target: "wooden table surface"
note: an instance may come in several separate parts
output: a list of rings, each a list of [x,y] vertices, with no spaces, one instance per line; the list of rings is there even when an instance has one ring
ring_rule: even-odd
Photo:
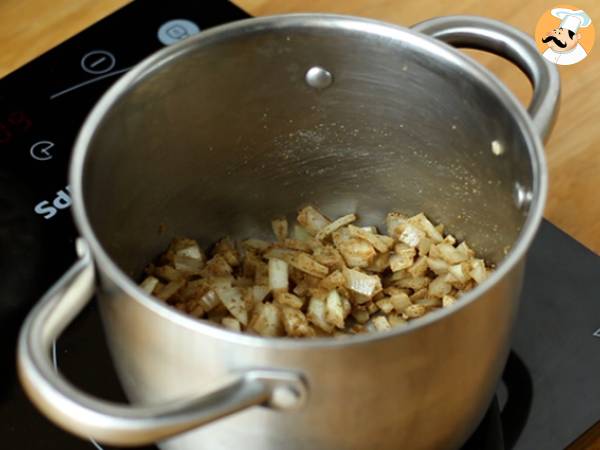
[[[550,190],[546,212],[548,219],[594,251],[600,254],[600,105],[600,41],[585,61],[573,66],[559,66],[562,83],[562,102],[557,122],[546,148],[550,173]],[[473,14],[491,17],[504,21],[533,35],[537,19],[547,9],[557,5],[552,2],[539,0],[525,2],[521,0],[488,1],[468,0],[343,0],[234,0],[238,5],[253,15],[264,15],[293,12],[329,12],[364,16],[407,26],[434,16],[453,14]],[[127,0],[0,0],[0,78],[128,2]],[[527,104],[531,94],[529,84],[523,75],[508,62],[479,52],[468,51],[493,71]],[[600,450],[600,431],[597,427],[569,450]],[[600,2],[596,0],[578,0],[576,6],[585,11],[600,24]]]

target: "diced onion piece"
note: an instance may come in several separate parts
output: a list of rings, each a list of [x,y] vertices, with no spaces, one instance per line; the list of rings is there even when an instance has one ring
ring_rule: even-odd
[[[311,337],[315,335],[315,331],[311,327],[304,313],[298,309],[290,307],[284,306],[281,309],[282,321],[287,335],[294,337]]]
[[[399,315],[392,314],[387,316],[389,324],[390,322],[391,327],[406,325],[407,321],[404,319]]]
[[[257,303],[261,302],[266,298],[270,291],[270,287],[263,285],[254,285],[252,288],[252,295],[255,303]]]
[[[323,278],[319,284],[319,286],[326,290],[337,289],[345,287],[345,278],[340,270],[335,270],[334,272],[330,273],[327,277]]]
[[[443,237],[440,233],[423,213],[420,213],[408,219],[408,222],[413,225],[420,229],[430,238],[436,243],[442,242]]]
[[[167,282],[179,280],[183,278],[185,274],[169,265],[164,265],[166,266],[155,267],[152,272],[155,276]]]
[[[219,298],[230,314],[236,318],[239,322],[245,326],[248,324],[248,316],[245,304],[240,289],[236,287],[217,287],[215,290]]]
[[[175,280],[171,281],[161,289],[157,296],[160,300],[166,301],[170,299],[174,295],[185,285],[185,280]]]
[[[304,303],[304,300],[297,296],[293,294],[285,292],[275,294],[275,301],[281,305],[288,306],[297,309],[301,309]]]
[[[216,290],[210,289],[200,298],[200,302],[206,312],[210,311],[218,305],[220,304],[220,300],[215,291]]]
[[[385,286],[390,287],[388,286],[394,285],[402,279],[410,277],[410,276],[406,270],[401,270],[396,272],[395,272],[388,276],[384,279],[385,285]]]
[[[220,240],[216,243],[213,251],[214,255],[220,255],[226,260],[229,265],[233,267],[237,267],[240,263],[240,257],[238,252],[233,242],[229,237],[225,237]]]
[[[310,234],[314,236],[323,228],[331,222],[325,217],[317,210],[313,206],[308,206],[299,211],[297,218],[298,223]]]
[[[351,293],[352,302],[357,305],[365,305],[371,302],[372,297],[361,294],[354,292]]]
[[[464,254],[451,245],[446,243],[436,244],[436,247],[439,251],[442,258],[450,264],[457,264],[465,261],[468,259],[465,254]]]
[[[286,239],[288,234],[288,223],[286,218],[276,218],[271,221],[272,229],[278,241],[282,241]]]
[[[313,258],[322,264],[330,268],[340,269],[345,266],[344,260],[342,256],[338,250],[332,246],[328,245],[316,248],[313,253]]]
[[[392,238],[397,239],[399,238],[403,230],[403,226],[407,223],[407,217],[397,212],[389,212],[386,217],[386,225],[388,233]]]
[[[315,237],[319,240],[323,240],[332,233],[340,228],[345,226],[357,220],[356,214],[349,214],[344,216],[343,216],[328,224],[319,230]]]
[[[198,303],[189,309],[188,313],[193,316],[199,318],[203,317],[205,312],[203,307],[202,305]]]
[[[354,307],[351,311],[352,316],[358,323],[363,324],[368,322],[370,318],[370,313],[366,310],[367,309]]]
[[[184,255],[176,254],[173,259],[173,263],[176,270],[195,274],[199,274],[205,265],[204,259],[194,258]]]
[[[421,239],[419,243],[418,248],[419,255],[423,256],[427,256],[433,244],[432,240],[426,237]]]
[[[222,319],[221,323],[224,327],[229,329],[233,331],[241,331],[241,327],[240,322],[236,319],[232,317],[226,317]]]
[[[448,244],[454,246],[456,243],[456,239],[453,235],[449,234],[445,236],[443,240],[443,243]]]
[[[270,243],[266,241],[258,239],[248,239],[242,242],[242,247],[243,249],[261,253],[267,250],[271,247]]]
[[[149,276],[144,279],[140,285],[141,290],[142,289],[149,294],[153,294],[152,293],[156,287],[158,285],[159,281],[156,277],[152,276]]]
[[[442,306],[445,308],[452,306],[456,301],[456,300],[453,296],[447,295],[445,295],[442,299]]]
[[[325,301],[321,298],[316,297],[312,297],[309,303],[307,313],[306,315],[309,321],[319,328],[327,333],[331,333],[333,330],[333,326],[326,319],[326,306]]]
[[[299,253],[293,256],[289,261],[289,264],[294,267],[313,276],[320,278],[326,277],[330,270],[325,266],[319,263],[309,255],[305,253]]]
[[[393,307],[399,314],[403,313],[406,308],[412,304],[409,297],[406,293],[398,293],[390,297],[390,302],[392,303]]]
[[[288,263],[300,252],[284,248],[276,247],[272,247],[266,251],[263,256],[268,259],[274,258],[282,260]]]
[[[175,252],[175,256],[182,256],[205,262],[205,256],[201,249],[196,241],[187,239],[180,241],[179,245],[176,245],[177,249]]]
[[[472,258],[475,256],[475,252],[470,248],[466,242],[467,241],[464,241],[456,247],[457,251],[461,252],[468,259]]]
[[[442,298],[446,295],[450,293],[453,287],[447,282],[445,275],[441,275],[436,278],[429,284],[428,289],[428,295],[431,297]]]
[[[330,291],[326,299],[325,320],[329,323],[335,326],[340,329],[343,329],[345,325],[343,320],[345,319],[343,302],[338,292],[334,289],[335,290]]]
[[[382,290],[381,279],[376,275],[368,275],[357,270],[345,268],[343,270],[343,274],[346,280],[346,287],[352,291],[368,297],[372,297],[377,293]]]
[[[392,296],[403,293],[408,295],[409,291],[409,289],[396,287],[397,286],[387,286],[383,291],[384,295]]]
[[[269,275],[268,264],[264,263],[258,266],[257,265],[256,271],[254,276],[254,280],[255,284],[260,285],[268,285],[269,283]]]
[[[352,305],[350,301],[346,297],[342,297],[342,301],[343,315],[344,319],[349,315],[352,309]]]
[[[231,287],[234,281],[233,277],[229,276],[222,276],[218,277],[213,277],[209,279],[206,279],[207,284],[211,287],[213,288],[222,287]]]
[[[422,239],[425,238],[425,233],[421,230],[413,225],[408,223],[401,225],[402,232],[399,234],[398,240],[412,247],[417,247]]]
[[[303,241],[295,239],[291,239],[287,238],[276,244],[281,246],[284,248],[297,251],[310,252],[312,248],[308,241]]]
[[[406,271],[414,277],[418,277],[423,276],[427,273],[428,267],[427,261],[427,257],[423,256],[419,256],[412,266]]]
[[[425,276],[415,277],[404,278],[397,283],[397,287],[406,288],[417,290],[427,287],[431,279]]]
[[[305,241],[313,237],[308,232],[307,230],[302,227],[296,224],[295,223],[293,231],[293,235],[294,239],[301,241]]]
[[[366,270],[373,272],[380,273],[384,272],[390,265],[390,252],[380,253],[376,255],[370,265],[366,267]]]
[[[394,310],[394,306],[392,302],[391,303],[391,298],[387,297],[376,302],[377,307],[383,312],[383,313],[388,314],[393,310]]]
[[[382,316],[376,316],[371,319],[374,326],[377,331],[383,331],[390,330],[391,326],[386,317]]]
[[[426,298],[428,293],[428,289],[425,287],[417,290],[409,297],[412,303],[414,303],[418,300],[420,300]]]
[[[393,238],[391,241],[375,234],[365,231],[362,228],[350,225],[348,227],[348,232],[350,236],[361,239],[366,241],[370,244],[378,251],[382,253],[386,252],[390,249],[393,244]]]
[[[287,292],[288,288],[288,265],[286,262],[276,258],[271,258],[268,263],[269,287],[273,293],[282,292]]]
[[[442,300],[439,298],[426,298],[428,297],[421,299],[415,301],[414,304],[419,305],[421,305],[429,309],[441,307],[442,305]]]
[[[482,283],[487,278],[488,274],[484,261],[481,259],[474,259],[470,261],[470,268],[469,273],[470,277],[474,279],[478,284]]]
[[[448,270],[450,274],[456,282],[461,283],[466,283],[470,279],[469,270],[469,265],[466,263],[461,263],[459,264],[451,265]]]
[[[284,332],[284,326],[281,317],[280,309],[274,304],[270,303],[264,303],[256,307],[248,328],[249,329],[263,336],[270,337],[281,336]]]
[[[427,311],[425,306],[416,304],[410,306],[405,309],[404,314],[409,318],[418,318],[423,316]]]
[[[433,272],[438,275],[443,275],[447,273],[448,273],[449,268],[449,264],[445,261],[441,259],[439,259],[428,257],[427,262],[429,269]]]
[[[208,275],[219,276],[226,275],[230,275],[233,270],[231,265],[227,261],[221,254],[215,254],[206,264],[203,270]]]
[[[235,278],[232,282],[232,285],[236,287],[251,287],[255,284],[254,283],[253,279],[244,277],[237,277],[239,278]]]
[[[348,266],[363,268],[369,266],[376,254],[376,251],[370,243],[364,240],[350,236],[347,229],[343,228],[333,233],[334,244],[342,255]]]

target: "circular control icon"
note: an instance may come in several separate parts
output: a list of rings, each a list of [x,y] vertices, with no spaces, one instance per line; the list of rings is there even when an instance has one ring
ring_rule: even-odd
[[[53,155],[50,150],[56,145],[53,142],[44,140],[34,143],[30,148],[30,153],[31,157],[35,159],[40,161],[44,161],[52,159]]]
[[[85,54],[81,60],[81,67],[86,72],[97,75],[108,72],[115,67],[115,58],[112,53],[102,50],[94,50]]]
[[[170,45],[185,39],[193,34],[197,34],[200,30],[197,24],[187,19],[174,19],[176,20],[171,20],[161,25],[158,31],[158,38],[161,43],[165,45]]]

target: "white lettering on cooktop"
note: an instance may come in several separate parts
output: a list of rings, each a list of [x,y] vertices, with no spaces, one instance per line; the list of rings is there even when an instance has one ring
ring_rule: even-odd
[[[593,336],[600,338],[600,328],[598,328],[593,334]]]
[[[56,193],[55,197],[50,200],[44,200],[35,205],[34,210],[36,214],[40,215],[47,220],[53,218],[59,211],[67,209],[71,206],[72,202],[70,194],[70,187],[66,186],[64,189],[60,190]]]

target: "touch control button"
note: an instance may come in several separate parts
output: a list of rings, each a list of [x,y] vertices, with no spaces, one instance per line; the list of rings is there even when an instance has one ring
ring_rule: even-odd
[[[176,20],[171,20],[161,25],[158,31],[158,38],[161,43],[165,45],[170,45],[180,41],[194,34],[199,33],[200,29],[196,23],[186,19],[174,19]]]
[[[52,159],[53,155],[50,151],[54,146],[55,144],[50,141],[43,140],[35,143],[30,147],[30,154],[33,158],[37,160],[44,161]]]
[[[107,73],[114,68],[116,61],[113,54],[104,50],[94,50],[85,54],[81,60],[81,67],[85,72],[96,75]]]

